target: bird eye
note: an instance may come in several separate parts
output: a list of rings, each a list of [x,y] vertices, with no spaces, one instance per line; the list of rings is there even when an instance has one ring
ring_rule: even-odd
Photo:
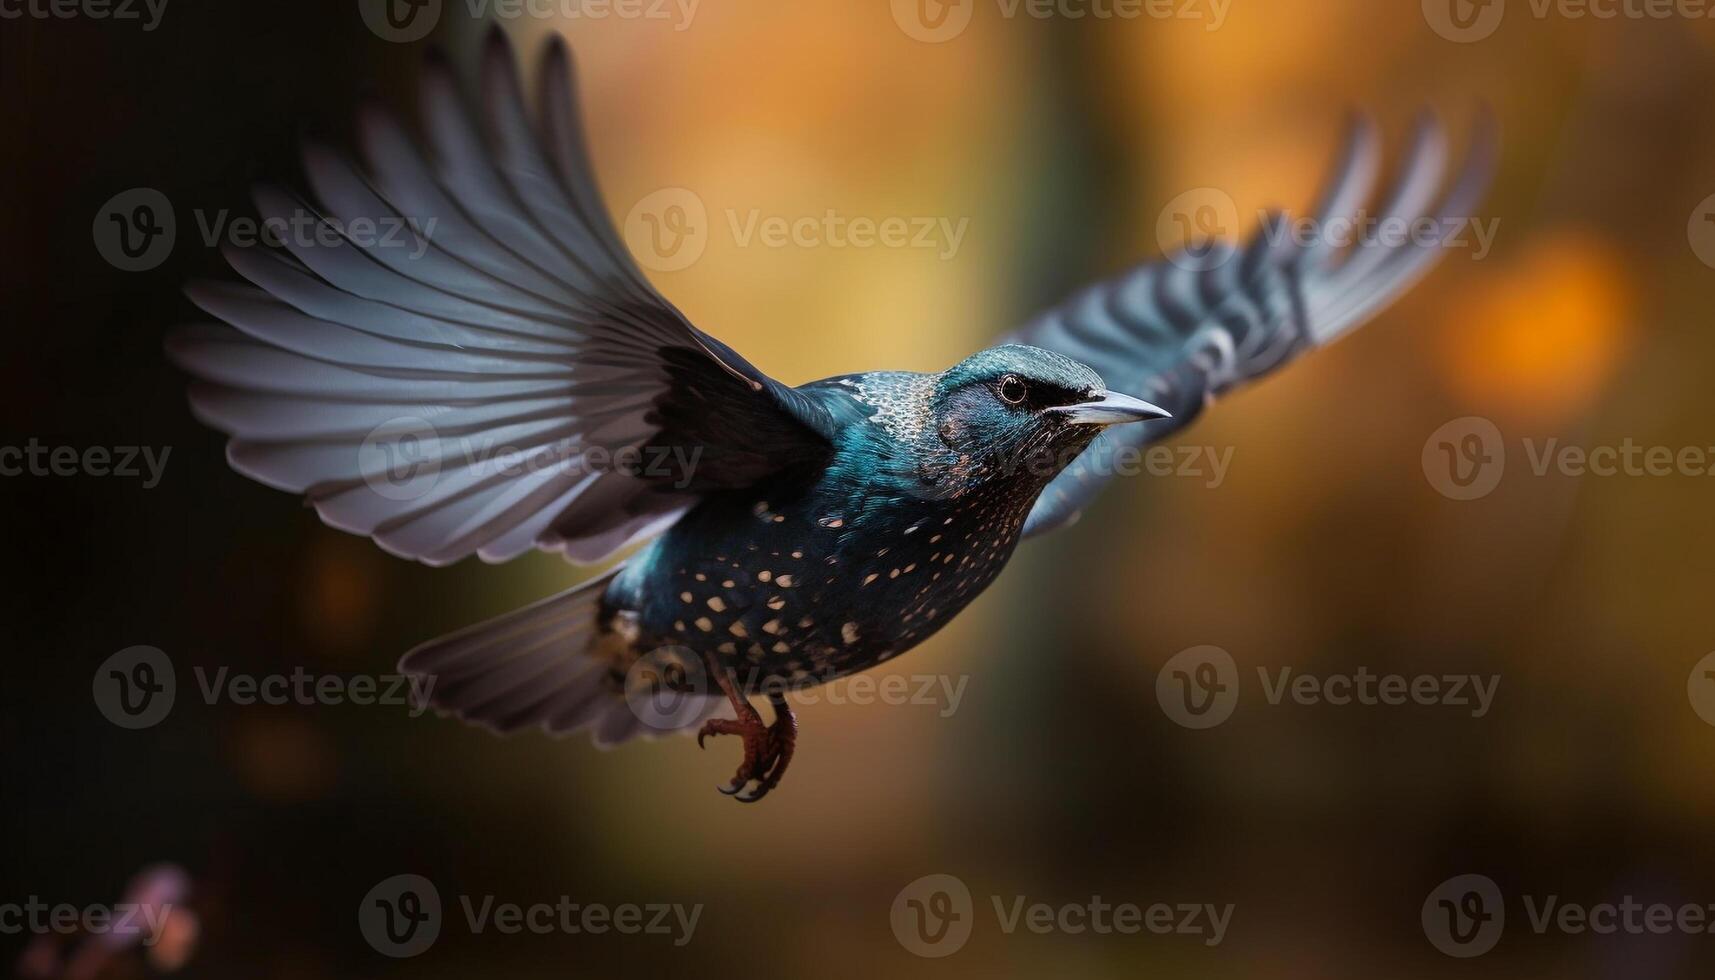
[[[1000,398],[1009,405],[1021,405],[1027,397],[1027,387],[1024,381],[1016,375],[1007,375],[1001,379],[997,388]]]

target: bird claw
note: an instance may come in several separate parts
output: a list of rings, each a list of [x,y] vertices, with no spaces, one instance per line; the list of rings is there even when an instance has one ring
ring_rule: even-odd
[[[708,736],[733,734],[742,736],[745,755],[732,780],[727,785],[716,787],[719,792],[745,803],[753,803],[761,800],[778,785],[792,754],[796,724],[787,724],[785,718],[777,719],[772,726],[763,726],[760,716],[754,715],[740,720],[710,719],[697,734],[700,748]],[[748,793],[742,791],[754,781],[755,787]]]

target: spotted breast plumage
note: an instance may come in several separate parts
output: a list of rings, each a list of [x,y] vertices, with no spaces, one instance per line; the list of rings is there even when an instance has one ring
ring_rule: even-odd
[[[327,523],[426,564],[506,560],[536,548],[588,563],[644,541],[621,566],[552,598],[416,648],[401,661],[440,711],[495,730],[589,731],[600,746],[670,730],[742,737],[745,759],[726,791],[755,801],[777,786],[793,755],[797,728],[787,694],[889,661],[939,630],[995,579],[1022,539],[1069,523],[1114,472],[1114,454],[1164,437],[1192,420],[1212,398],[1344,333],[1381,310],[1435,264],[1435,244],[1367,232],[1341,245],[1259,233],[1245,245],[1210,243],[1088,288],[992,346],[939,373],[872,371],[788,387],[690,323],[641,275],[597,194],[575,110],[570,53],[557,41],[545,52],[533,120],[508,45],[496,34],[486,44],[474,116],[444,61],[426,66],[421,141],[385,110],[366,108],[357,126],[366,169],[319,145],[304,152],[316,205],[267,187],[256,194],[264,219],[311,211],[334,235],[226,253],[248,285],[197,283],[187,293],[219,321],[176,332],[168,350],[198,380],[190,394],[197,415],[230,435],[227,458],[240,473],[305,496]],[[1425,116],[1396,183],[1374,216],[1406,223],[1471,215],[1493,169],[1493,140],[1485,124],[1450,183],[1443,131]],[[1377,137],[1358,121],[1314,217],[1323,225],[1365,214],[1378,167]],[[418,230],[396,242],[350,233],[362,222]],[[750,703],[754,696],[771,702],[772,723]]]

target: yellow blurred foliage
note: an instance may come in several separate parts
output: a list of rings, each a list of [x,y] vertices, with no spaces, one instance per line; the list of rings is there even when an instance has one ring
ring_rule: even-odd
[[[1442,378],[1465,402],[1541,422],[1563,420],[1587,407],[1618,365],[1633,324],[1634,291],[1627,268],[1612,246],[1588,233],[1568,230],[1544,233],[1526,243],[1522,254],[1490,275],[1465,277],[1447,309],[1440,354]]]

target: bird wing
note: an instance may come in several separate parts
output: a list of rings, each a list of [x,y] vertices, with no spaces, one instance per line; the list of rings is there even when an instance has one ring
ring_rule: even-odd
[[[1094,367],[1112,389],[1145,398],[1172,412],[1171,418],[1116,427],[1104,433],[1044,490],[1025,521],[1026,536],[1069,524],[1110,479],[1120,454],[1163,438],[1191,422],[1212,399],[1240,383],[1259,378],[1307,350],[1327,344],[1380,312],[1434,266],[1444,247],[1397,231],[1421,220],[1449,222],[1472,218],[1495,167],[1494,126],[1485,115],[1459,172],[1444,186],[1448,155],[1445,135],[1433,116],[1421,117],[1399,178],[1375,211],[1364,211],[1376,179],[1380,154],[1374,126],[1356,118],[1314,217],[1320,230],[1341,219],[1374,217],[1356,243],[1343,247],[1329,235],[1294,236],[1284,214],[1272,213],[1244,247],[1221,241],[1138,267],[1121,276],[1088,287],[1018,330],[1006,340],[1056,351]]]
[[[322,146],[305,147],[305,168],[317,204],[265,186],[255,194],[264,223],[282,229],[283,247],[225,248],[228,263],[250,283],[195,283],[189,298],[223,323],[194,324],[169,337],[168,353],[197,379],[189,395],[198,417],[232,436],[226,454],[234,469],[270,486],[303,494],[330,526],[371,537],[389,552],[439,566],[475,553],[489,561],[504,561],[535,547],[590,562],[667,525],[704,491],[745,484],[828,451],[828,421],[814,401],[762,374],[724,344],[697,329],[651,287],[619,240],[594,183],[575,106],[571,58],[562,41],[550,45],[540,74],[539,115],[532,124],[508,42],[496,31],[485,48],[480,79],[482,131],[473,123],[446,62],[431,58],[420,91],[426,154],[393,115],[372,106],[360,111],[358,131],[367,169]]]

